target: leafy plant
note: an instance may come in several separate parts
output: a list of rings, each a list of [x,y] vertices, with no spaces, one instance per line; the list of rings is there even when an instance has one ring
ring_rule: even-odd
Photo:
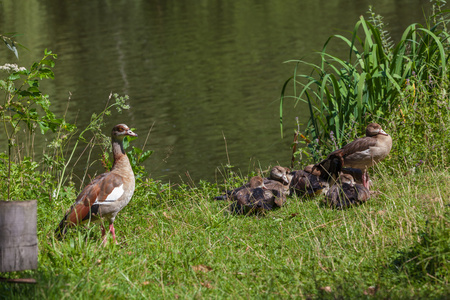
[[[50,110],[50,103],[48,95],[44,95],[40,89],[40,80],[45,79],[53,79],[54,75],[52,69],[54,66],[54,60],[57,56],[50,51],[45,50],[44,56],[40,61],[33,64],[29,70],[14,64],[6,64],[0,67],[0,69],[8,73],[5,79],[0,80],[0,90],[4,95],[4,100],[0,108],[0,117],[8,143],[8,169],[6,178],[7,182],[7,199],[10,199],[11,177],[12,150],[16,145],[17,136],[21,128],[21,124],[24,124],[29,134],[33,134],[38,126],[43,135],[49,130],[53,132],[60,130],[64,130],[68,132],[74,130],[74,125],[66,123],[63,118],[56,118],[55,114]]]
[[[362,133],[369,122],[376,121],[383,123],[400,104],[404,96],[404,88],[408,79],[414,76],[419,80],[426,80],[431,76],[439,83],[447,79],[447,62],[449,57],[445,49],[448,44],[448,34],[441,20],[437,25],[431,21],[426,25],[412,24],[406,28],[399,42],[393,46],[388,39],[389,35],[380,24],[381,18],[375,19],[372,13],[372,22],[377,21],[375,25],[361,16],[354,29],[350,38],[340,35],[333,35],[328,39],[319,53],[321,63],[315,64],[302,60],[290,61],[296,63],[293,76],[286,81],[281,92],[280,109],[280,117],[282,121],[283,103],[286,98],[293,100],[296,106],[300,101],[308,104],[310,115],[306,132],[312,144],[309,148],[315,159],[319,159],[318,149],[332,150],[343,145],[353,133]],[[343,59],[328,53],[327,49],[331,42],[336,40],[342,42],[348,49],[348,57]],[[299,70],[301,64],[312,68],[311,74],[302,74]],[[290,82],[293,86],[293,96],[286,93]]]

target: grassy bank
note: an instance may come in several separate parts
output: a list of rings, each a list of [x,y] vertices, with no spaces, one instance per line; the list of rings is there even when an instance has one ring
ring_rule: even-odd
[[[227,202],[215,202],[211,199],[220,191],[217,184],[202,182],[198,184],[173,187],[150,181],[141,183],[132,202],[119,215],[116,224],[119,245],[102,246],[99,225],[72,230],[64,241],[54,240],[53,231],[64,211],[74,199],[68,197],[61,203],[39,202],[38,222],[39,234],[39,268],[35,271],[1,274],[10,277],[32,277],[37,279],[37,285],[24,285],[0,283],[0,299],[52,299],[117,298],[121,299],[146,298],[246,298],[251,297],[342,298],[441,298],[450,295],[448,282],[450,278],[449,261],[449,212],[450,173],[446,170],[420,169],[404,175],[391,168],[374,170],[373,176],[375,195],[365,205],[342,211],[332,210],[321,205],[321,198],[309,199],[291,198],[283,208],[263,216],[236,216],[227,214]]]
[[[99,225],[92,225],[71,230],[64,240],[56,240],[53,231],[92,173],[76,179],[71,170],[78,162],[88,167],[97,159],[108,169],[109,138],[104,135],[104,119],[112,108],[129,109],[125,97],[111,95],[103,112],[93,114],[88,127],[77,129],[51,113],[49,99],[38,90],[40,78],[54,78],[50,68],[56,55],[46,51],[44,58],[30,69],[8,73],[0,88],[6,94],[0,113],[8,138],[8,153],[0,153],[0,193],[3,199],[38,199],[39,268],[33,271],[0,273],[0,277],[13,278],[33,277],[38,283],[29,285],[0,282],[0,299],[84,299],[215,298],[384,299],[415,298],[442,299],[450,297],[450,174],[449,170],[450,124],[448,57],[445,51],[448,47],[447,23],[439,19],[439,27],[428,28],[412,25],[405,32],[404,39],[392,49],[382,42],[380,28],[361,18],[351,39],[338,38],[350,42],[350,63],[356,54],[354,65],[321,51],[325,68],[316,67],[321,81],[295,73],[287,82],[294,81],[294,92],[290,99],[308,102],[311,112],[308,137],[302,136],[307,147],[299,147],[296,156],[302,166],[327,155],[331,150],[356,138],[368,122],[377,121],[392,135],[394,143],[390,157],[372,169],[373,193],[371,199],[361,206],[339,211],[323,206],[321,197],[311,199],[291,197],[283,208],[260,216],[236,216],[227,212],[229,203],[212,200],[225,189],[248,181],[226,169],[227,176],[219,182],[204,182],[173,185],[149,180],[141,164],[152,152],[132,147],[127,148],[137,180],[136,192],[131,202],[118,216],[114,222],[119,245],[102,246]],[[53,133],[42,161],[33,161],[35,128]],[[102,158],[91,158],[93,147],[100,147],[105,154]],[[326,57],[349,68],[328,67]],[[89,153],[87,161],[78,161],[77,152]],[[410,50],[409,45],[423,44],[418,52]],[[357,28],[363,28],[366,38],[360,40]],[[329,69],[339,72],[336,76],[328,74]],[[368,42],[353,46],[353,40]],[[297,78],[311,80],[306,85]],[[320,88],[311,88],[320,81]],[[331,90],[328,79],[335,89]]]

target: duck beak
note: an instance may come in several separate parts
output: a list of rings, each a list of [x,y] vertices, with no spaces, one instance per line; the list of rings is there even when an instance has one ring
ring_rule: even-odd
[[[283,175],[282,178],[283,182],[287,184],[289,184],[289,181],[286,176],[287,175]]]

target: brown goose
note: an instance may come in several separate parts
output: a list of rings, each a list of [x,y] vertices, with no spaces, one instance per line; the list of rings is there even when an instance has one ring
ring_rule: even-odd
[[[234,205],[232,209],[235,213],[246,214],[254,212],[262,212],[267,210],[271,210],[277,207],[281,207],[286,201],[286,192],[289,188],[278,182],[274,183],[270,183],[272,189],[270,189],[265,185],[263,177],[258,176],[250,178],[249,186],[243,188],[231,195],[230,199],[235,201]]]
[[[369,188],[367,172],[367,168],[368,168],[376,164],[385,158],[389,153],[392,147],[392,137],[384,131],[379,124],[371,123],[366,127],[366,137],[359,138],[339,149],[329,154],[327,159],[316,165],[318,167],[327,163],[331,159],[338,157],[342,160],[342,166],[347,167],[354,168],[362,170],[362,180],[364,187]]]
[[[361,184],[356,184],[352,176],[348,174],[341,174],[335,184],[328,191],[324,200],[329,206],[337,209],[341,209],[349,207],[353,205],[357,205],[367,201],[370,197],[370,193],[368,189]]]
[[[278,166],[274,166],[271,170],[268,178],[264,178],[263,180],[266,185],[273,181],[279,182],[283,184],[284,185],[289,186],[291,178],[290,171],[289,169],[284,167]],[[250,183],[248,183],[232,190],[226,191],[224,195],[214,197],[215,200],[226,200],[232,198],[234,194],[235,194],[239,191],[244,188],[248,188],[250,187]]]
[[[116,242],[115,230],[113,224],[115,217],[129,202],[133,195],[135,187],[135,178],[128,158],[123,148],[123,140],[125,136],[138,136],[124,124],[118,124],[112,130],[112,147],[114,158],[114,162],[111,171],[98,176],[89,183],[78,196],[75,202],[66,213],[55,232],[57,237],[62,237],[66,232],[68,227],[73,226],[92,221],[99,221],[103,219],[109,221],[109,230],[112,234],[114,242]],[[102,231],[103,243],[106,243],[105,230],[102,223],[101,227]]]

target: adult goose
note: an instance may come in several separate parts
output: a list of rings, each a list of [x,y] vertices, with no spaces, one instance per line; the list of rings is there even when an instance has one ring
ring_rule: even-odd
[[[281,207],[286,201],[286,191],[288,191],[288,187],[278,182],[278,187],[273,183],[271,183],[271,190],[266,186],[263,178],[259,176],[255,176],[250,179],[249,186],[243,188],[231,195],[230,199],[235,201],[232,207],[232,211],[241,214],[248,214],[254,212],[262,212],[267,210],[271,210],[277,207]]]
[[[269,184],[274,181],[277,182],[281,183],[282,185],[289,186],[291,179],[290,170],[287,168],[280,166],[274,166],[271,170],[268,178],[263,178],[263,181],[265,185]],[[217,196],[213,199],[218,200],[225,200],[233,198],[233,194],[234,195],[239,191],[245,188],[249,188],[250,187],[250,183],[248,183],[244,185],[235,189],[226,191],[224,195]],[[274,183],[276,189],[281,187],[279,185]]]
[[[66,213],[55,232],[57,237],[62,237],[66,232],[68,227],[77,225],[88,222],[105,220],[109,222],[109,231],[111,232],[114,242],[116,242],[116,237],[113,223],[117,214],[128,204],[133,195],[135,187],[135,181],[134,174],[127,156],[123,147],[123,139],[127,136],[137,136],[126,124],[117,124],[112,130],[112,147],[114,162],[111,171],[100,175],[93,179],[82,191],[78,196],[75,202]],[[103,223],[101,224],[103,243],[106,243],[105,230]]]
[[[315,167],[326,164],[329,160],[337,157],[341,159],[343,167],[348,167],[362,170],[362,180],[364,187],[369,188],[367,168],[371,167],[381,161],[390,153],[392,146],[392,137],[384,131],[378,123],[370,123],[366,129],[366,137],[359,138],[339,149],[329,154],[327,158]]]
[[[347,174],[341,174],[335,184],[328,191],[324,200],[329,206],[333,208],[340,209],[347,208],[353,205],[357,205],[367,201],[370,197],[370,193],[368,189],[361,184],[356,183],[351,175]]]

